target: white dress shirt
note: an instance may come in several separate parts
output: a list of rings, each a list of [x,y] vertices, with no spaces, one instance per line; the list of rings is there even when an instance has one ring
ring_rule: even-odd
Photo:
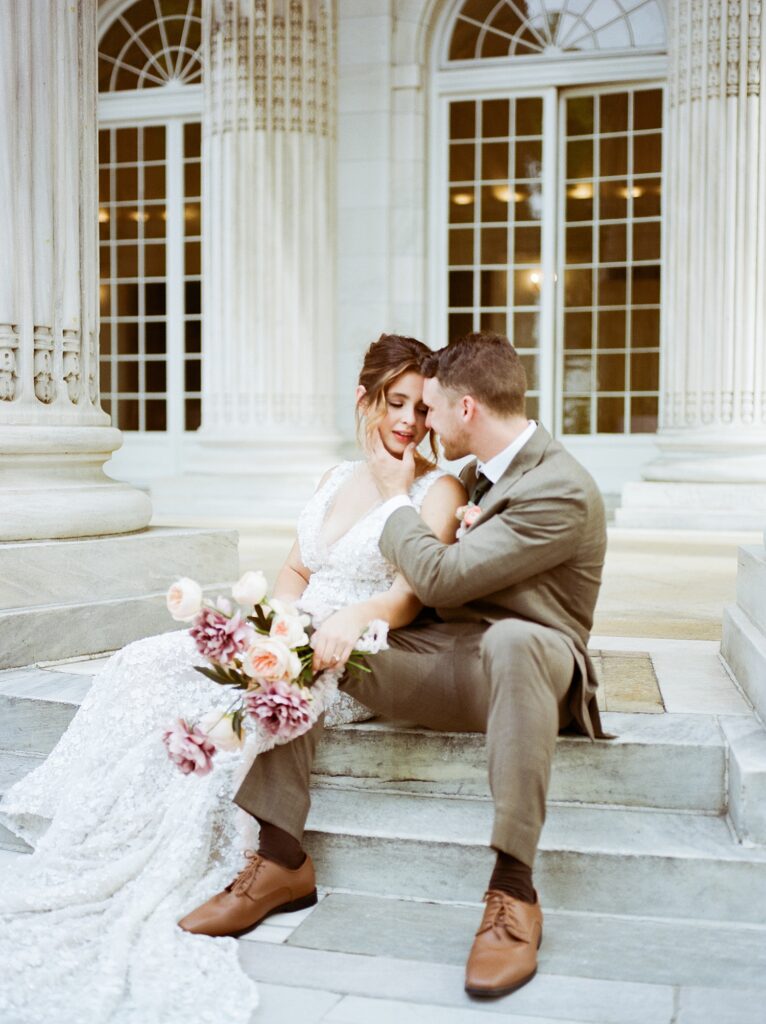
[[[505,472],[515,457],[532,436],[537,428],[537,422],[530,420],[525,430],[504,449],[484,463],[477,461],[477,471],[481,472],[490,480],[492,484],[496,483]],[[384,523],[398,508],[414,505],[408,495],[395,495],[384,503],[381,509],[384,516]]]

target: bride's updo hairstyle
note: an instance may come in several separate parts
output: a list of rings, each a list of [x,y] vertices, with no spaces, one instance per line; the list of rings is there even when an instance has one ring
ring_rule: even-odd
[[[366,391],[356,408],[357,438],[364,449],[386,415],[386,393],[397,378],[408,372],[422,373],[422,362],[434,353],[425,344],[413,338],[391,334],[383,334],[370,345],[365,355],[358,382]],[[435,433],[431,430],[428,434],[430,449],[430,457],[425,457],[416,451],[415,458],[419,473],[427,471],[437,466],[438,451]]]

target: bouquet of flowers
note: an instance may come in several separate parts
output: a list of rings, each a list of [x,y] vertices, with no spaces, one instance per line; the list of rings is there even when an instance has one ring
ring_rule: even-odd
[[[199,583],[186,577],[171,585],[165,601],[175,621],[192,622],[190,634],[207,665],[194,668],[208,679],[239,692],[226,711],[211,710],[195,723],[180,718],[162,734],[169,757],[183,773],[208,774],[217,750],[235,751],[243,744],[246,730],[255,731],[262,750],[291,740],[309,730],[325,708],[346,666],[315,673],[312,668],[313,650],[310,640],[313,630],[310,617],[299,612],[292,604],[274,598],[266,599],[267,585],[264,573],[249,571],[232,588],[233,601],[220,596],[214,601],[204,599]],[[377,619],[369,625],[347,663],[367,672],[364,656],[387,648],[387,623]]]

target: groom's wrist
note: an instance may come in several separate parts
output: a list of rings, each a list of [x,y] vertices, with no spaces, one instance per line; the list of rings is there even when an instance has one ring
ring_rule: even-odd
[[[408,495],[404,494],[397,494],[386,500],[381,507],[381,511],[384,522],[386,522],[390,516],[394,512],[403,507],[415,507]]]

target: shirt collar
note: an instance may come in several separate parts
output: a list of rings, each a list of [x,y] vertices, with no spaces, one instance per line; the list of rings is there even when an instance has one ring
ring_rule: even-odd
[[[508,468],[513,460],[537,429],[537,423],[531,419],[524,431],[510,443],[507,447],[485,462],[477,461],[477,472],[483,473],[494,485]]]

